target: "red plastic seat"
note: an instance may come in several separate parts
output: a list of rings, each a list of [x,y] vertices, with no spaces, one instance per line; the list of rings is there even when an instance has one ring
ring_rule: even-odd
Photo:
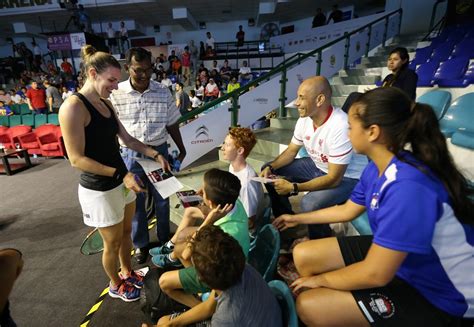
[[[52,157],[65,156],[66,154],[65,148],[62,139],[62,135],[59,126],[51,124],[46,124],[38,127],[35,131],[41,152],[41,155],[45,157]]]
[[[30,126],[20,125],[12,127],[11,127],[6,130],[3,129],[5,132],[0,131],[0,143],[2,143],[6,149],[14,149],[15,147],[15,143],[22,143],[19,141],[19,137],[28,133],[32,130]]]

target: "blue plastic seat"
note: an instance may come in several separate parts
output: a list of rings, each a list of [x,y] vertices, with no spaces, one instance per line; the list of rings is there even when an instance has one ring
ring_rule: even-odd
[[[419,78],[418,79],[417,86],[421,87],[424,86],[432,86],[434,85],[433,80],[434,75],[436,71],[439,66],[439,62],[432,61],[422,64],[420,64],[416,70],[416,74],[417,73]]]
[[[279,280],[273,280],[268,283],[270,288],[276,297],[281,309],[283,317],[283,326],[294,327],[298,327],[298,318],[295,303],[291,291],[287,285],[283,281]]]
[[[467,38],[463,40],[454,47],[452,54],[453,57],[463,57],[474,58],[474,37],[470,38]]]
[[[471,63],[468,68],[463,78],[463,84],[464,86],[468,86],[470,84],[474,84],[474,63]]]
[[[447,41],[435,49],[434,48],[430,61],[440,62],[448,60],[452,53],[455,44],[456,43]]]
[[[426,104],[430,105],[433,109],[438,119],[442,118],[447,110],[451,102],[451,93],[447,91],[441,90],[436,90],[425,93],[417,99],[417,102]]]
[[[457,131],[452,135],[451,142],[452,144],[465,148],[474,150],[474,133],[469,132]]]
[[[467,70],[469,62],[469,59],[465,57],[459,57],[457,58],[453,58],[441,63],[436,72],[434,76],[434,83],[442,87],[463,87],[463,79],[464,75]]]
[[[416,51],[414,59],[413,59],[411,64],[414,65],[422,64],[423,63],[427,62],[430,58],[432,54],[433,48],[430,46],[428,46],[428,47],[416,49]]]
[[[280,247],[280,235],[277,229],[272,224],[266,224],[259,232],[255,241],[255,247],[250,249],[248,257],[248,263],[254,267],[262,276],[266,282],[268,282],[273,279],[276,269]]]
[[[351,221],[351,223],[355,229],[359,232],[360,235],[372,235],[372,232],[366,212],[365,212],[355,219]]]
[[[450,137],[457,131],[474,133],[474,112],[473,108],[474,100],[474,93],[468,93],[461,96],[454,101],[448,109],[445,114],[440,121],[440,126],[441,130],[445,136]]]

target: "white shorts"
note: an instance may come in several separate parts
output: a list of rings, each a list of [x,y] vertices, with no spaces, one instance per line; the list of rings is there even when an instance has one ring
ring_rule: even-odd
[[[89,226],[102,228],[115,225],[121,222],[124,218],[124,210],[126,205],[136,200],[136,194],[132,191],[126,188],[123,183],[120,185],[113,189],[106,191],[98,191],[85,188],[79,185],[78,190],[79,201],[82,209],[84,223]]]

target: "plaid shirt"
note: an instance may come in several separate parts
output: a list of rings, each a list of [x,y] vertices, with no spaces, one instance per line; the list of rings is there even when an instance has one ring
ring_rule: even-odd
[[[133,89],[129,79],[120,83],[118,89],[111,94],[110,99],[115,109],[120,120],[129,134],[147,145],[151,145],[155,146],[160,145],[167,141],[168,137],[168,133],[166,127],[174,124],[181,118],[174,99],[168,88],[154,81],[150,81],[149,87],[145,92],[141,93]]]

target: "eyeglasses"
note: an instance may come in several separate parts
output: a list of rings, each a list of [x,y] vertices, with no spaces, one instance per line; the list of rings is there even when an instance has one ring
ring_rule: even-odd
[[[152,67],[150,67],[146,69],[139,68],[135,68],[130,66],[130,69],[134,74],[139,75],[151,75],[153,71]]]

